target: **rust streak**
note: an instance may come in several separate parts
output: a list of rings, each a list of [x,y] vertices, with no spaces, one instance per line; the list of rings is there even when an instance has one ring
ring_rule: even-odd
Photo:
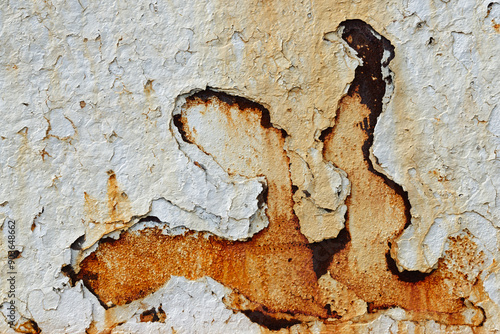
[[[246,242],[232,242],[213,236],[207,237],[194,233],[177,236],[166,236],[154,228],[136,232],[124,232],[118,240],[102,240],[97,250],[82,262],[78,276],[99,298],[105,306],[122,305],[143,297],[159,289],[172,275],[195,279],[208,276],[233,289],[251,301],[260,304],[266,315],[279,313],[291,315],[299,314],[327,318],[327,310],[319,303],[318,286],[312,263],[312,253],[308,246],[307,240],[300,232],[298,221],[293,211],[292,191],[288,166],[289,162],[284,148],[284,133],[270,125],[268,111],[253,102],[212,91],[199,93],[189,98],[182,114],[174,120],[185,140],[197,144],[204,151],[212,155],[228,172],[250,177],[263,174],[268,181],[267,212],[270,222],[268,227]],[[194,132],[190,123],[193,106],[204,107],[200,114],[207,120],[206,127]],[[221,133],[219,140],[206,141],[202,136],[215,125],[230,123],[230,127],[223,126],[219,129],[228,129],[228,133]],[[113,189],[115,179],[114,174],[110,174],[109,189]],[[110,209],[114,206],[115,195],[107,195],[111,200]],[[292,324],[291,320],[281,322],[285,325]]]
[[[495,22],[495,20],[492,20],[492,25],[496,32],[499,33],[500,33],[500,24]]]
[[[410,222],[410,207],[406,192],[398,185],[375,170],[369,157],[369,151],[373,141],[373,133],[378,117],[382,110],[382,99],[385,93],[385,82],[380,68],[389,64],[382,64],[382,57],[385,50],[393,53],[393,48],[385,38],[378,39],[373,33],[372,27],[360,21],[354,20],[345,22],[343,37],[350,46],[358,50],[358,54],[363,60],[363,66],[358,67],[355,79],[347,95],[341,102],[335,127],[323,136],[325,143],[324,156],[348,173],[351,184],[351,195],[349,200],[346,224],[350,237],[345,247],[333,255],[333,260],[328,268],[332,277],[346,285],[369,304],[369,311],[398,306],[415,313],[414,318],[432,319],[448,324],[462,324],[466,322],[462,314],[466,308],[462,298],[447,287],[444,282],[448,273],[441,260],[439,269],[429,275],[417,272],[407,272],[399,273],[389,253],[391,244]],[[478,316],[472,320],[477,324],[482,321],[478,311]]]
[[[40,329],[35,321],[31,320],[28,320],[24,322],[17,325],[14,329],[15,332],[20,333],[33,334],[37,334],[41,333],[41,329]]]
[[[127,213],[130,212],[130,205],[127,194],[121,190],[116,179],[116,174],[111,169],[107,172],[109,176],[107,188],[107,204],[110,218],[110,222],[126,221],[128,217],[126,217]]]
[[[199,92],[187,98],[181,112],[172,119],[184,141],[195,144],[204,152],[210,155],[229,173],[247,177],[264,176],[268,182],[267,211],[269,226],[246,242],[224,240],[218,237],[189,232],[183,235],[169,236],[154,228],[122,233],[119,239],[102,239],[98,248],[81,263],[78,276],[107,308],[132,302],[156,291],[174,275],[194,279],[209,276],[233,290],[245,304],[234,298],[225,302],[268,328],[288,328],[305,316],[313,316],[320,319],[341,318],[329,305],[323,305],[317,277],[328,271],[332,277],[367,303],[369,312],[396,306],[406,309],[408,316],[416,321],[430,319],[446,324],[480,324],[484,316],[476,307],[471,319],[465,319],[463,313],[467,308],[462,294],[444,283],[450,281],[457,286],[468,286],[464,276],[451,274],[458,270],[444,259],[440,261],[439,268],[429,275],[411,272],[398,273],[390,254],[391,244],[410,222],[410,205],[406,192],[397,184],[375,170],[369,156],[375,126],[382,109],[382,102],[389,77],[383,78],[381,68],[388,65],[394,51],[388,40],[376,34],[370,26],[359,20],[343,22],[343,38],[363,60],[363,66],[357,67],[355,79],[347,95],[341,101],[335,126],[322,134],[320,139],[324,141],[324,156],[346,172],[352,184],[345,230],[339,234],[339,238],[311,245],[301,233],[298,220],[294,213],[288,158],[284,149],[286,133],[273,127],[267,110],[255,102],[210,90]],[[122,203],[128,200],[119,189],[114,172],[110,171],[108,183],[108,208],[113,219],[122,219]],[[455,247],[453,251],[473,262],[478,260],[460,247]],[[149,313],[140,317],[146,321],[153,321]],[[462,239],[454,242],[473,246]],[[384,51],[392,55],[383,61]],[[205,168],[196,161],[198,168]]]

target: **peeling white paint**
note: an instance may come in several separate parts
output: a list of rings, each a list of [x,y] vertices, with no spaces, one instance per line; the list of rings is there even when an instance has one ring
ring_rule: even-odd
[[[260,2],[230,3],[194,1],[188,3],[177,1],[144,3],[82,0],[45,2],[5,1],[0,4],[0,111],[0,223],[2,227],[0,254],[7,254],[6,218],[16,220],[16,244],[22,255],[16,261],[16,316],[34,320],[45,333],[84,333],[93,319],[104,327],[102,308],[94,297],[79,284],[71,289],[60,268],[72,262],[70,245],[85,233],[85,249],[105,235],[134,226],[143,216],[155,216],[174,234],[186,228],[234,240],[247,240],[267,226],[266,206],[259,207],[258,197],[267,183],[262,177],[248,178],[230,175],[201,151],[181,140],[170,122],[180,98],[194,90],[214,87],[258,102],[268,108],[273,125],[288,132],[285,148],[290,159],[292,184],[298,187],[294,200],[302,231],[311,242],[335,237],[344,226],[345,202],[350,190],[349,176],[321,157],[320,132],[333,124],[339,101],[348,88],[359,60],[338,36],[337,27],[344,19],[359,18],[370,24],[395,45],[395,57],[389,65],[395,79],[376,127],[373,152],[384,173],[407,190],[412,208],[412,223],[397,240],[397,263],[402,269],[430,271],[445,254],[447,238],[467,229],[489,256],[482,273],[489,300],[475,300],[486,308],[485,330],[497,328],[500,287],[492,260],[498,261],[500,214],[500,119],[498,74],[500,5],[486,1],[400,1],[329,3],[324,1],[264,3]],[[157,292],[142,301],[149,308],[164,298],[179,298],[169,311],[172,327],[189,332],[258,330],[242,314],[233,314],[220,302],[226,291],[214,282],[183,282],[179,279],[167,283],[165,292]],[[393,332],[400,326],[410,331],[445,332],[444,326],[431,321],[419,324],[384,315],[362,325],[359,332]],[[137,323],[135,311],[123,314],[124,323],[114,331],[128,333],[160,330],[161,325]],[[109,208],[109,170],[115,171],[117,185],[128,201],[114,215]],[[0,282],[3,306],[8,299],[6,281]],[[12,333],[4,318],[0,317],[0,333]],[[1,256],[2,278],[7,271],[7,257]],[[471,327],[457,327],[455,332],[472,332]],[[189,325],[182,327],[182,310]]]
[[[240,313],[234,313],[225,306],[223,299],[230,291],[219,283],[209,278],[202,279],[195,281],[190,281],[182,277],[173,277],[163,288],[140,302],[140,307],[127,322],[113,329],[112,333],[162,333],[166,330],[172,330],[178,333],[260,333],[259,326],[251,322],[247,317]],[[161,304],[166,316],[165,322],[140,322],[139,314],[154,307],[158,308]],[[210,312],[205,311],[210,308]]]
[[[92,317],[92,307],[91,302],[85,299],[82,290],[82,284],[78,283],[75,287],[58,293],[49,291],[46,293],[40,290],[34,290],[29,294],[28,301],[28,309],[42,331],[56,334],[75,333],[85,333],[85,329],[89,327]]]

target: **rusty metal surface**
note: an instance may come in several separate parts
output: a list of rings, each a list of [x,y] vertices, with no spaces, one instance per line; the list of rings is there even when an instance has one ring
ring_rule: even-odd
[[[298,222],[293,212],[292,191],[288,167],[288,159],[283,148],[284,138],[282,131],[262,125],[262,111],[252,106],[248,108],[239,104],[233,109],[218,96],[228,100],[227,95],[212,94],[204,101],[196,95],[190,99],[180,120],[185,137],[192,142],[199,142],[195,135],[205,129],[190,129],[188,123],[190,108],[202,106],[200,114],[215,122],[233,122],[233,117],[237,120],[228,127],[216,128],[216,132],[231,128],[232,134],[220,133],[223,142],[217,141],[217,148],[198,145],[209,155],[213,150],[223,149],[228,156],[213,155],[229,172],[251,177],[248,173],[263,174],[268,181],[267,212],[270,223],[267,229],[245,242],[232,242],[215,237],[195,234],[171,237],[162,235],[160,231],[148,230],[137,232],[124,232],[118,240],[109,240],[100,244],[99,249],[83,261],[78,275],[99,297],[103,304],[120,305],[142,297],[160,287],[173,275],[195,279],[205,276],[209,276],[242,294],[251,301],[260,304],[261,309],[267,312],[311,315],[324,318],[328,315],[319,302],[317,279],[312,267],[312,254],[307,241],[301,233]],[[207,129],[215,125],[207,122]],[[121,282],[118,284],[110,284],[106,282]],[[236,160],[229,160],[236,155]]]
[[[155,291],[173,276],[181,276],[194,280],[207,275],[243,296],[247,303],[237,303],[238,298],[228,299],[227,305],[246,314],[254,321],[271,329],[287,328],[294,324],[293,320],[311,316],[329,323],[326,319],[342,321],[340,310],[326,303],[317,281],[327,269],[332,278],[343,284],[356,297],[367,303],[367,313],[398,306],[406,310],[413,321],[434,320],[447,325],[480,325],[485,318],[481,309],[464,304],[464,289],[449,287],[466,285],[470,288],[474,283],[459,274],[461,268],[453,268],[449,260],[443,258],[437,269],[428,274],[417,272],[399,272],[390,254],[392,243],[408,225],[410,208],[407,195],[400,186],[374,169],[370,154],[374,128],[381,111],[386,82],[381,73],[383,50],[394,51],[386,38],[378,39],[369,26],[358,20],[345,23],[344,38],[360,55],[365,64],[357,69],[355,79],[348,94],[341,102],[334,127],[323,133],[324,157],[346,172],[352,184],[351,194],[347,201],[348,211],[345,230],[337,239],[324,241],[311,246],[302,234],[293,209],[293,191],[288,168],[289,162],[284,146],[286,133],[271,126],[267,109],[245,99],[214,91],[203,91],[190,96],[174,122],[185,141],[197,145],[202,151],[211,156],[229,173],[249,177],[264,175],[268,183],[267,196],[269,227],[248,241],[232,242],[200,233],[188,233],[176,236],[165,236],[157,229],[121,233],[119,240],[102,240],[98,249],[82,262],[78,276],[107,308],[137,300]],[[454,239],[450,252],[465,262],[481,262],[482,254],[476,254],[473,242],[466,238]],[[332,253],[323,269],[314,268],[314,262],[322,261],[320,252]]]
[[[133,3],[101,0],[94,2],[7,2],[0,4],[0,26],[5,42],[0,51],[3,119],[0,125],[0,219],[3,274],[0,333],[204,333],[211,332],[286,333],[490,333],[500,329],[499,190],[499,99],[495,56],[499,51],[500,5],[494,3],[366,1],[328,2],[245,1],[225,4],[215,1]]]

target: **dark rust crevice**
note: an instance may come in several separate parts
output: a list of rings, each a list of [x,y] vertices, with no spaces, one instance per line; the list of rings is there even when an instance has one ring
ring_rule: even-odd
[[[319,140],[324,143],[327,138],[333,133],[334,127],[335,126],[330,126],[332,127],[328,127],[322,131],[319,137]],[[337,109],[337,113],[333,121],[334,125],[335,124],[337,120],[337,116],[339,111]]]
[[[268,195],[269,191],[268,187],[266,183],[262,183],[263,190],[261,192],[257,197],[258,204],[258,208],[261,209],[265,206],[263,205],[267,205],[268,201]]]
[[[325,308],[327,311],[327,313],[330,318],[340,319],[343,317],[339,315],[337,311],[332,310],[332,308],[331,304],[326,304]]]
[[[147,310],[140,314],[140,322],[159,322],[160,320],[160,318],[159,318],[155,308],[154,307],[149,310]]]
[[[187,102],[192,101],[199,99],[205,103],[207,103],[211,98],[216,97],[223,102],[230,106],[236,105],[240,110],[251,109],[259,110],[261,113],[261,126],[267,129],[270,128],[274,128],[271,121],[269,110],[264,107],[260,104],[243,97],[232,95],[219,91],[212,89],[214,88],[207,87],[207,89],[200,91],[189,96],[186,100]],[[282,134],[285,139],[287,135],[286,131],[282,130]],[[178,128],[180,127],[176,124],[175,124]]]
[[[485,309],[482,307],[478,305],[473,305],[478,308],[482,314],[483,318],[482,316],[482,321],[476,326],[478,327],[483,327],[485,322],[486,322],[487,318]]]
[[[346,247],[351,240],[349,232],[345,226],[339,233],[336,238],[326,239],[322,241],[309,244],[309,248],[313,251],[313,269],[318,279],[325,274],[326,274],[331,263],[334,255]]]
[[[390,254],[391,243],[389,243],[389,250],[386,254],[387,268],[392,274],[397,276],[400,281],[411,283],[415,283],[424,280],[430,273],[425,273],[418,271],[411,271],[405,270],[403,271],[399,271],[395,261]]]
[[[356,51],[363,64],[357,67],[355,71],[355,77],[348,91],[347,96],[360,95],[361,103],[366,105],[370,111],[369,115],[360,125],[367,137],[362,146],[363,156],[369,171],[382,179],[384,183],[392,189],[400,196],[404,203],[405,224],[403,230],[411,224],[411,205],[406,191],[398,184],[374,168],[370,155],[370,149],[373,144],[375,127],[379,117],[383,110],[383,99],[386,93],[387,85],[392,83],[392,77],[389,69],[389,75],[383,77],[382,67],[387,67],[394,56],[394,47],[389,40],[377,33],[371,26],[360,20],[346,20],[339,25],[339,30],[342,29],[342,37],[350,47]],[[399,272],[394,261],[388,252],[387,259],[387,266],[401,281],[410,282],[417,282],[424,279],[431,273],[425,273],[409,271]],[[322,131],[319,140],[323,142],[333,135],[336,127],[332,126]],[[315,270],[318,269],[317,274],[326,274],[325,262],[318,258],[315,262]],[[329,244],[335,244],[334,239],[322,241],[321,245],[315,246],[328,249]],[[389,51],[389,57],[384,60],[384,51]],[[334,125],[337,121],[340,110],[337,110]],[[350,239],[343,237],[343,242],[348,243]],[[313,253],[319,254],[319,250]],[[328,253],[334,253],[333,249]]]
[[[386,92],[386,86],[392,82],[392,75],[383,76],[382,71],[382,67],[387,67],[389,63],[394,57],[394,47],[389,40],[377,33],[371,26],[360,20],[349,20],[344,22],[340,25],[343,29],[342,37],[347,43],[352,48],[357,52],[359,58],[363,61],[362,65],[357,67],[355,73],[355,77],[348,91],[348,95],[352,96],[357,93],[361,98],[361,102],[367,106],[371,112],[368,118],[364,118],[364,125],[362,128],[368,136],[362,147],[363,154],[369,170],[374,174],[382,178],[386,184],[396,192],[404,200],[406,220],[405,228],[411,224],[411,206],[408,197],[408,193],[399,185],[385,175],[374,169],[372,161],[370,158],[370,148],[372,147],[374,139],[374,130],[379,117],[383,110],[383,98]],[[384,51],[388,51],[390,55],[384,62],[382,62]]]
[[[362,60],[363,64],[357,67],[355,71],[355,77],[348,91],[348,95],[358,94],[361,98],[361,102],[367,106],[371,111],[368,121],[368,129],[372,135],[378,118],[383,110],[383,98],[385,94],[388,77],[383,77],[382,71],[382,67],[387,67],[389,63],[394,57],[394,48],[388,39],[378,34],[371,26],[360,20],[347,20],[340,24],[339,29],[342,28],[342,37],[351,48],[357,52],[357,56]],[[382,63],[384,51],[388,51],[391,55]]]
[[[357,93],[361,98],[361,103],[365,104],[371,111],[368,118],[364,118],[364,124],[363,129],[367,136],[362,148],[364,159],[368,166],[368,170],[380,178],[403,199],[405,210],[404,209],[406,221],[403,230],[407,228],[411,223],[411,206],[407,192],[398,184],[374,168],[372,160],[370,158],[370,150],[374,141],[374,131],[379,117],[383,110],[383,97],[385,96],[387,85],[393,82],[390,74],[384,77],[382,71],[382,67],[387,67],[389,63],[394,57],[394,47],[387,38],[377,33],[371,26],[360,20],[348,20],[340,24],[343,29],[342,37],[347,43],[352,48],[357,52],[359,58],[363,61],[362,65],[357,67],[355,73],[355,77],[348,91],[348,95],[352,96]],[[400,280],[407,282],[417,282],[424,279],[431,273],[425,273],[409,271],[399,272],[396,266],[396,271]],[[393,271],[395,264],[389,253],[387,266]],[[383,61],[384,51],[389,51],[389,57]],[[389,264],[389,258],[393,261]]]
[[[137,222],[140,223],[145,222],[149,222],[162,223],[162,222],[158,217],[154,216],[147,216],[142,218]]]
[[[173,115],[173,124],[175,125],[179,132],[183,141],[184,141],[187,143],[193,144],[188,138],[186,133],[183,127],[184,127],[182,121],[182,115],[180,114],[176,114],[178,115]]]
[[[82,247],[86,239],[85,234],[83,234],[74,241],[70,246],[71,249],[76,250],[80,250]]]
[[[251,321],[260,325],[261,326],[265,327],[270,330],[280,330],[286,328],[291,328],[289,327],[302,323],[298,320],[294,319],[290,320],[284,319],[278,319],[271,316],[263,312],[255,310],[253,311],[247,310],[242,311]]]
[[[70,285],[74,287],[76,283],[79,279],[72,266],[68,264],[69,265],[65,265],[61,268],[61,272],[70,279],[69,280]]]

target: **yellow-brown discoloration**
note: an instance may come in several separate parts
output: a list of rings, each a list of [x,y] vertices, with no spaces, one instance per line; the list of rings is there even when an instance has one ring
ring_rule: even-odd
[[[130,218],[126,214],[130,212],[130,205],[128,197],[125,192],[122,191],[119,186],[116,179],[116,174],[111,170],[107,172],[109,176],[107,188],[107,204],[110,218],[110,222],[115,222],[119,221],[124,222]]]
[[[500,34],[500,24],[498,23],[493,19],[492,20],[492,26],[498,34],[499,32]]]
[[[345,97],[339,111],[336,127],[325,141],[325,157],[334,162],[340,168],[346,171],[351,182],[351,194],[348,204],[348,218],[346,224],[350,233],[351,241],[346,248],[335,254],[329,270],[333,278],[345,284],[374,309],[398,306],[416,313],[414,318],[433,319],[450,324],[461,324],[465,322],[461,314],[466,310],[462,296],[452,292],[444,281],[449,274],[443,265],[420,282],[404,282],[388,269],[386,255],[389,250],[389,245],[403,230],[406,222],[404,201],[399,194],[385,183],[383,178],[370,172],[362,150],[362,146],[368,135],[359,125],[370,114],[370,110],[362,103],[358,95]],[[477,326],[482,320],[482,313],[477,309],[478,317],[473,320]],[[464,259],[469,259],[464,253]]]
[[[87,193],[88,192],[84,192],[84,207],[88,221],[92,221],[94,216],[97,214],[96,210],[98,210],[98,201]]]
[[[157,228],[123,233],[118,240],[109,239],[101,243],[99,249],[84,260],[78,275],[107,306],[122,305],[144,297],[160,288],[173,275],[193,279],[209,276],[242,295],[249,303],[237,303],[234,298],[226,302],[234,308],[256,310],[279,318],[286,314],[294,314],[296,319],[305,316],[328,317],[324,293],[320,293],[316,276],[312,268],[312,256],[292,209],[291,186],[288,171],[288,160],[283,150],[284,140],[280,130],[262,127],[260,111],[252,109],[242,109],[226,104],[215,96],[205,100],[191,99],[182,111],[183,134],[192,142],[210,143],[199,138],[217,123],[229,132],[219,134],[222,141],[214,140],[218,145],[203,144],[198,146],[230,172],[247,176],[264,175],[269,183],[268,205],[269,227],[246,242],[231,242],[212,236],[208,237],[197,233],[175,236],[164,235]],[[408,316],[416,320],[432,319],[447,324],[462,324],[467,322],[462,314],[465,309],[462,297],[450,290],[443,280],[451,280],[445,265],[422,281],[414,283],[402,281],[387,269],[386,254],[389,250],[388,241],[392,241],[403,229],[406,222],[404,200],[378,176],[368,170],[361,147],[367,135],[359,124],[370,112],[357,95],[345,98],[339,111],[337,126],[325,142],[325,155],[348,173],[352,184],[352,194],[348,202],[349,211],[348,225],[352,240],[344,250],[335,255],[329,269],[333,278],[344,285],[345,294],[369,303],[371,309],[399,306],[408,310]],[[193,112],[206,118],[206,127],[195,132],[189,123]],[[108,184],[108,196],[112,204],[120,193],[116,187],[116,179],[111,172]],[[482,321],[482,315],[478,310],[472,320],[475,325]],[[453,277],[452,282],[459,282],[461,277]]]
[[[122,223],[130,221],[131,211],[131,206],[127,194],[121,189],[117,180],[115,172],[111,170],[107,171],[108,179],[106,193],[106,201],[103,203],[90,195],[86,192],[84,192],[84,204],[87,220],[90,222],[96,222],[109,224],[112,223]],[[102,211],[103,207],[107,207],[108,217],[105,221],[100,222],[94,218]]]
[[[210,154],[229,172],[249,176],[264,175],[268,182],[268,207],[269,227],[246,242],[230,242],[213,236],[209,237],[193,234],[178,236],[165,236],[158,230],[150,229],[139,232],[124,232],[120,239],[101,243],[100,248],[83,261],[79,275],[104,303],[111,305],[121,305],[143,297],[159,288],[173,275],[195,279],[205,276],[209,276],[244,295],[251,301],[260,304],[270,312],[285,312],[326,317],[326,311],[319,302],[317,279],[312,267],[312,255],[306,239],[302,234],[294,213],[287,156],[283,149],[284,139],[279,129],[261,127],[261,111],[254,108],[239,109],[213,97],[206,101],[195,99],[188,102],[183,114],[184,130],[189,139],[197,143],[202,142],[191,130],[189,120],[196,107],[203,107],[208,127],[213,126],[208,120],[221,123],[230,133],[219,133],[222,141],[212,140],[219,145],[200,145],[201,149]],[[234,128],[225,127],[230,122]],[[110,177],[110,184],[115,181]]]
[[[484,319],[483,311],[465,302],[473,287],[465,272],[482,264],[482,256],[468,237],[452,239],[450,251],[432,274],[418,279],[405,279],[389,266],[391,245],[408,223],[409,205],[401,188],[376,171],[368,157],[375,124],[380,113],[386,84],[380,70],[388,41],[373,34],[370,27],[359,21],[349,21],[343,37],[363,57],[363,67],[358,69],[349,93],[341,101],[334,130],[324,136],[324,157],[346,172],[351,183],[351,195],[346,202],[348,209],[346,227],[350,238],[343,249],[334,254],[328,266],[329,276],[323,276],[321,288],[313,268],[313,254],[306,238],[300,232],[300,226],[293,210],[292,188],[283,132],[271,126],[267,110],[247,100],[207,90],[189,97],[174,121],[184,140],[195,144],[229,173],[247,177],[264,176],[268,183],[267,210],[270,225],[247,242],[233,242],[196,233],[174,236],[163,235],[159,229],[124,232],[118,240],[104,240],[98,249],[82,262],[78,276],[107,306],[122,305],[143,297],[157,290],[173,275],[194,279],[209,276],[233,290],[234,294],[225,303],[234,309],[243,310],[250,316],[254,310],[265,317],[271,316],[288,321],[308,321],[311,316],[324,321],[329,330],[347,330],[345,321],[355,316],[359,321],[369,321],[376,310],[401,306],[406,312],[405,318],[412,321],[432,320],[448,325],[479,325]],[[112,213],[118,199],[116,193],[108,191]],[[337,311],[355,303],[357,312]],[[112,189],[116,178],[111,173],[108,188]],[[348,299],[345,304],[334,302],[339,297]],[[453,260],[453,252],[462,262]]]

